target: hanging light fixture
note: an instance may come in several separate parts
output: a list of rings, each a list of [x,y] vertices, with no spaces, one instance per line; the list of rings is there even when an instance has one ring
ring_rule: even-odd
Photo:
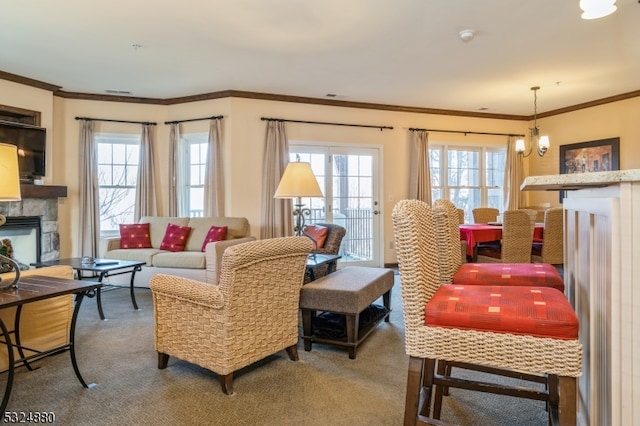
[[[597,19],[611,14],[617,10],[617,8],[615,5],[616,0],[580,0],[579,4],[581,9],[583,10],[581,17],[586,20]]]
[[[540,88],[538,85],[530,88],[534,93],[534,126],[528,130],[530,130],[530,146],[528,151],[525,155],[525,143],[524,139],[520,139],[516,140],[515,149],[517,154],[527,157],[531,154],[535,140],[537,143],[537,151],[539,156],[544,156],[550,146],[549,136],[540,136],[538,127],[537,126],[537,92]]]

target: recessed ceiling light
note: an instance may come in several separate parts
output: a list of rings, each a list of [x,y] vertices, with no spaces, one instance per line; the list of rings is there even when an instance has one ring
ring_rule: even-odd
[[[459,32],[459,37],[463,40],[461,41],[467,42],[472,41],[475,36],[475,30],[471,29],[465,29]]]

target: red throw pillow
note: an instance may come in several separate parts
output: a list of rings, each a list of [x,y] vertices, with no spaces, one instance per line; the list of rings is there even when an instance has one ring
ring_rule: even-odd
[[[328,228],[324,226],[316,225],[311,225],[304,228],[303,234],[311,239],[314,243],[316,249],[323,248],[328,232]]]
[[[184,251],[187,239],[192,228],[187,226],[182,226],[171,223],[167,225],[166,231],[160,246],[160,250],[166,250],[174,252]]]
[[[152,248],[150,237],[149,223],[142,223],[140,224],[119,224],[120,234],[120,247],[124,249],[141,248]]]
[[[211,242],[222,241],[226,239],[228,228],[227,226],[217,227],[219,226],[212,226],[209,230],[204,240],[201,250],[202,252],[206,252],[206,245]]]

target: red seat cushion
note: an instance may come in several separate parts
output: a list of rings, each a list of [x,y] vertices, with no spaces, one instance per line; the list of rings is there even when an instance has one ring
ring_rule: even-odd
[[[311,239],[315,245],[314,249],[323,248],[328,232],[328,228],[324,226],[316,225],[311,225],[304,228],[303,234]]]
[[[553,265],[540,263],[464,263],[453,276],[452,284],[475,285],[533,286],[553,287],[564,293],[564,285],[563,280],[556,268]]]
[[[430,326],[444,327],[501,333],[518,334],[560,339],[577,339],[579,326],[577,317],[564,294],[554,288],[544,287],[497,286],[458,285],[451,284],[441,286],[427,304],[425,308],[425,325]]]
[[[192,228],[187,226],[182,226],[171,223],[167,225],[166,231],[160,246],[160,250],[166,250],[174,252],[184,251],[188,236]]]
[[[139,224],[119,224],[120,236],[120,248],[126,249],[139,248],[152,248],[150,237],[150,223],[141,223]]]

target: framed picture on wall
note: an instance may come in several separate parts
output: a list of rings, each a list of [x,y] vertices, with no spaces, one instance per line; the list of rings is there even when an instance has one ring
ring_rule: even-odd
[[[559,169],[561,174],[585,173],[606,171],[619,170],[619,147],[620,137],[597,140],[560,146],[560,160]],[[565,195],[565,191],[560,191],[560,200],[561,204]]]

